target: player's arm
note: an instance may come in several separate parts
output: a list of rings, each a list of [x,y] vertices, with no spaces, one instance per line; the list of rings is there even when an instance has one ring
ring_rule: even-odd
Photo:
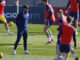
[[[62,33],[62,27],[61,27],[58,34],[57,39],[58,40],[60,40],[60,37]]]
[[[76,31],[74,31],[73,35],[74,47],[76,48],[77,47],[76,40]]]
[[[60,30],[62,28],[63,24],[63,20],[64,19],[60,18],[60,27],[57,29]]]
[[[66,8],[66,11],[69,9],[70,3],[69,1]]]
[[[18,14],[16,18],[16,22],[18,22],[20,18],[20,14]]]
[[[16,18],[16,22],[15,20],[16,24],[18,24],[21,16],[21,14],[18,14]]]
[[[50,14],[49,15],[47,18],[48,20],[52,15],[53,13],[48,5],[47,4],[46,8]]]

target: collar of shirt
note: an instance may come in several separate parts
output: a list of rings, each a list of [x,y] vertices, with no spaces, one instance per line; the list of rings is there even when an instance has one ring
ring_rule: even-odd
[[[22,14],[23,12],[23,15],[27,15],[28,17],[29,13],[25,13],[23,10]]]
[[[71,25],[71,23],[66,24],[69,25]]]
[[[27,14],[29,12],[24,13],[26,12],[22,11],[23,14]]]

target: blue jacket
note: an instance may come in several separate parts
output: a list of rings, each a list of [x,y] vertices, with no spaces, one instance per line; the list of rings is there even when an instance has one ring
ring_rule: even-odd
[[[21,35],[23,32],[28,30],[28,25],[29,13],[24,13],[24,11],[20,12],[17,16],[16,21],[17,28],[19,33],[20,31]]]

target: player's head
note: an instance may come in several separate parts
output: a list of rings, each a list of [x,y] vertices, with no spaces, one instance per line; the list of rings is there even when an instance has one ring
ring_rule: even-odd
[[[70,16],[68,16],[67,19],[67,23],[71,23],[72,25],[73,18]]]
[[[48,1],[49,0],[42,0],[43,5],[47,5]]]
[[[62,17],[63,13],[63,11],[64,10],[60,9],[56,11],[58,17]]]
[[[24,5],[23,7],[23,11],[27,13],[29,9],[29,6],[28,5]]]

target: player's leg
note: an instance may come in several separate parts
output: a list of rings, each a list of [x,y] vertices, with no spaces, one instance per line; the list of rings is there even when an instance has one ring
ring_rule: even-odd
[[[54,41],[53,38],[51,31],[48,29],[48,32],[52,42]]]
[[[58,60],[62,60],[63,59],[63,55],[65,50],[65,46],[62,44],[60,44],[59,47],[58,58]]]
[[[56,44],[56,55],[58,55],[59,51],[59,46],[60,45]]]
[[[56,21],[48,21],[48,26],[51,27],[55,22]],[[50,30],[48,30],[49,34],[50,37],[52,42],[54,41],[52,34]]]
[[[49,33],[49,29],[48,31],[49,27],[50,26],[45,25],[44,30],[45,33],[48,38],[48,42],[45,44],[50,44],[51,43],[51,39]]]
[[[48,38],[49,38],[49,31],[48,33],[49,26],[45,25],[44,30],[45,33]]]
[[[68,53],[64,53],[64,57],[65,55],[64,60],[69,60],[69,53],[67,54]]]
[[[26,30],[23,34],[24,46],[24,54],[29,54],[28,50],[27,49],[27,45],[28,33]]]
[[[17,34],[17,39],[14,46],[13,54],[15,55],[16,53],[16,49],[21,38],[21,35],[19,31]]]
[[[9,29],[7,22],[4,16],[0,16],[0,20],[4,23],[5,27],[5,28],[10,36],[11,33],[12,34]]]
[[[69,55],[71,51],[71,45],[65,45],[64,55],[64,57],[65,55],[64,60],[68,60],[69,59]]]
[[[62,60],[63,52],[59,52],[58,55],[58,60]]]
[[[76,34],[78,34],[77,30],[78,28],[78,20],[75,20],[74,22],[74,26],[76,30]]]
[[[56,45],[56,55],[54,59],[57,60],[58,60],[59,49],[59,45],[57,43]]]
[[[60,44],[60,40],[57,40],[56,47],[56,55],[55,59],[58,59],[59,48]]]
[[[45,32],[48,38],[48,42],[45,44],[49,44],[53,41],[53,37],[49,29],[52,25],[53,25],[54,21],[47,21],[44,28],[44,32]],[[52,41],[51,42],[51,40],[52,40]]]
[[[78,34],[77,30],[78,28],[78,26],[79,14],[77,11],[75,14],[74,12],[74,25],[72,26],[74,26],[76,30],[76,34]]]
[[[73,49],[74,48],[71,48],[71,52],[74,56],[75,60],[78,60],[78,58]]]

